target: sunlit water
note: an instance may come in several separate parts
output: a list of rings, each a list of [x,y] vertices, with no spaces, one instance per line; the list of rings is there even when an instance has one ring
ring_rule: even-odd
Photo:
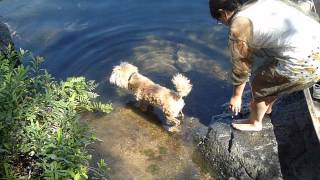
[[[177,71],[184,74],[190,79],[194,86],[191,94],[187,97],[184,112],[186,116],[199,119],[202,124],[208,124],[211,116],[219,112],[221,103],[226,102],[231,92],[231,88],[227,81],[227,72],[230,67],[226,42],[227,31],[225,27],[216,24],[209,15],[208,4],[207,0],[172,0],[168,1],[158,0],[57,0],[2,0],[0,4],[0,12],[1,20],[9,25],[16,46],[30,50],[36,55],[40,55],[46,58],[44,66],[57,79],[63,79],[69,76],[84,76],[99,83],[98,92],[102,101],[113,103],[115,110],[110,114],[102,117],[86,116],[90,123],[95,128],[97,135],[103,142],[95,145],[95,157],[104,158],[113,167],[112,175],[120,179],[141,178],[151,179],[155,177],[184,177],[188,176],[198,179],[199,172],[198,168],[191,160],[190,154],[183,137],[177,137],[167,134],[156,121],[157,117],[145,116],[128,104],[133,99],[127,92],[110,85],[107,80],[113,67],[123,61],[127,61],[139,67],[139,71],[154,81],[172,89],[171,78]]]

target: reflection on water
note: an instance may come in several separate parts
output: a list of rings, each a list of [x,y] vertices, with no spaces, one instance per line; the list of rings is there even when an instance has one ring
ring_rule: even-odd
[[[140,177],[152,177],[145,169],[163,175],[182,177],[179,171],[197,175],[197,171],[186,161],[190,159],[185,151],[183,143],[173,141],[171,136],[167,135],[160,127],[148,121],[149,117],[138,116],[125,106],[132,98],[128,92],[110,85],[107,80],[113,67],[123,61],[127,61],[139,67],[140,72],[154,81],[166,87],[173,88],[170,80],[175,73],[180,72],[186,75],[194,85],[191,93],[185,100],[184,114],[188,117],[198,118],[202,124],[208,124],[211,116],[220,111],[220,104],[225,103],[232,90],[226,81],[227,77],[226,73],[229,66],[226,41],[226,28],[216,25],[209,15],[208,0],[172,0],[168,1],[156,0],[97,0],[93,1],[83,0],[2,0],[0,8],[0,14],[1,20],[8,24],[12,32],[14,41],[17,46],[30,50],[35,54],[43,56],[47,59],[44,65],[57,79],[63,79],[69,76],[85,76],[89,79],[94,79],[100,84],[99,93],[102,101],[110,101],[114,104],[115,112],[101,119],[93,119],[90,123],[96,127],[96,132],[104,142],[96,146],[99,153],[112,155],[109,159],[119,172],[116,176],[126,175]],[[122,164],[127,163],[127,168],[121,168]],[[167,165],[169,160],[173,166]],[[123,143],[116,143],[119,139]],[[164,156],[160,153],[167,152]],[[189,167],[193,170],[186,171]],[[162,165],[166,165],[165,170]]]
[[[219,111],[219,104],[224,103],[231,92],[226,75],[227,70],[230,66],[226,50],[226,28],[216,25],[209,15],[207,0],[194,1],[190,0],[173,0],[169,2],[157,0],[153,1],[143,0],[107,0],[98,0],[94,1],[78,0],[65,1],[61,0],[54,1],[46,0],[3,0],[1,4],[0,10],[1,19],[9,24],[14,34],[14,40],[17,45],[30,50],[35,53],[46,57],[45,67],[57,78],[64,78],[68,76],[76,76],[83,75],[108,87],[101,87],[100,94],[105,98],[117,103],[122,104],[126,102],[114,94],[109,84],[105,82],[113,66],[123,61],[128,61],[138,66],[141,72],[156,82],[168,87],[172,86],[170,82],[171,77],[177,72],[183,72],[195,85],[191,94],[187,99],[186,114],[199,118],[202,123],[207,124],[211,115]]]

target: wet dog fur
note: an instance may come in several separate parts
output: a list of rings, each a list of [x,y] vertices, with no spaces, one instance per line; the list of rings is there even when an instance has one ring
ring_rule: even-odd
[[[139,107],[145,112],[149,106],[155,106],[160,108],[165,115],[166,121],[164,125],[163,125],[165,129],[171,132],[176,132],[180,131],[181,127],[180,126],[181,122],[184,117],[182,110],[185,104],[183,97],[185,97],[191,92],[192,86],[189,79],[184,76],[180,74],[176,74],[172,79],[173,84],[175,85],[176,91],[167,88],[153,82],[153,81],[139,73],[137,67],[127,62],[122,62],[120,65],[114,66],[113,70],[109,80],[111,84],[115,84],[117,86],[128,90],[134,94],[135,98],[139,103]]]

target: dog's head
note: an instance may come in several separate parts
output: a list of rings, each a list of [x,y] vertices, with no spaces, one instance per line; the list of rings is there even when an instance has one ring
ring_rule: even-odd
[[[114,84],[118,86],[123,88],[128,89],[128,81],[132,74],[138,72],[138,68],[135,66],[126,62],[122,62],[120,65],[116,66],[114,66],[112,73],[109,80],[111,84]]]

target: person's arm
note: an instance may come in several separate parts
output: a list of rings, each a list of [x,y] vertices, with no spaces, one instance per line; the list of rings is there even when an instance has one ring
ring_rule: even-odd
[[[243,92],[246,84],[246,82],[243,83],[239,85],[234,85],[233,92],[233,94],[230,100],[229,107],[230,110],[236,115],[241,111],[242,97]]]
[[[252,25],[251,21],[247,18],[243,17],[238,17],[234,19],[230,27],[229,42],[229,48],[231,53],[232,63],[232,68],[231,79],[234,86],[233,90],[233,94],[230,100],[229,108],[236,114],[240,113],[242,101],[242,95],[247,81],[248,81],[251,70],[251,62],[250,57],[251,53],[249,48],[249,44],[252,38]]]

